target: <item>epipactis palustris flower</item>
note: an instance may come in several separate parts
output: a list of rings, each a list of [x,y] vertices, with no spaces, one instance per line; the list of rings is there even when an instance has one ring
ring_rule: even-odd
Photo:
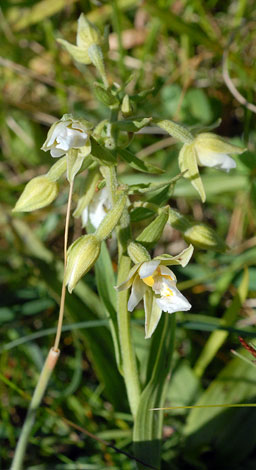
[[[60,157],[65,154],[67,154],[69,150],[74,149],[78,149],[84,156],[89,154],[91,149],[90,140],[88,131],[91,127],[90,123],[82,119],[80,120],[75,119],[69,114],[65,114],[61,119],[52,125],[48,133],[47,138],[42,147],[42,150],[46,151],[50,151],[52,157],[56,158]]]
[[[185,172],[184,177],[190,179],[192,184],[199,193],[203,202],[204,202],[206,198],[204,188],[198,170],[198,166],[204,166],[223,170],[227,172],[236,167],[236,161],[230,157],[229,154],[239,154],[244,153],[245,149],[229,143],[217,135],[212,133],[200,133],[190,142],[184,144],[179,155],[179,164],[181,171]]]
[[[135,307],[143,298],[145,311],[145,337],[150,338],[155,330],[161,317],[162,311],[172,313],[179,311],[185,311],[190,310],[191,305],[185,297],[181,293],[176,286],[177,280],[175,275],[172,270],[167,267],[167,265],[180,265],[185,268],[191,257],[193,252],[193,247],[191,244],[187,249],[183,250],[178,256],[172,256],[167,254],[159,256],[149,261],[142,262],[137,264],[131,269],[127,280],[116,288],[120,291],[132,287],[128,303],[128,310],[133,311]]]

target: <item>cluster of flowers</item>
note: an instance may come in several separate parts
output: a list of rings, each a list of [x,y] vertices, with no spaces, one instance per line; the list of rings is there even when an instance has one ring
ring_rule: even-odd
[[[77,174],[95,162],[99,166],[101,158],[97,155],[96,161],[93,159],[92,144],[97,151],[98,143],[95,141],[91,124],[84,120],[75,119],[70,115],[64,115],[62,119],[55,123],[50,129],[46,140],[42,147],[43,151],[50,151],[52,158],[59,158],[46,175],[36,177],[27,184],[14,209],[16,211],[31,211],[44,207],[52,202],[58,194],[58,179],[66,172],[68,180],[71,184]],[[162,311],[170,313],[189,310],[191,305],[178,289],[175,274],[166,266],[171,265],[187,266],[193,252],[192,244],[177,256],[164,255],[151,259],[143,244],[131,242],[128,248],[128,253],[134,263],[127,280],[116,288],[120,290],[132,288],[127,309],[132,312],[143,297],[146,317],[145,323],[146,337],[150,338],[159,321]],[[128,196],[123,189],[116,196],[116,202],[112,203],[106,187],[96,191],[100,173],[96,168],[96,172],[92,171],[90,188],[80,200],[74,213],[75,217],[81,216],[85,227],[89,220],[96,230],[93,234],[82,236],[71,245],[68,251],[67,264],[65,271],[65,282],[71,293],[79,280],[95,263],[99,255],[102,241],[112,233],[128,203]],[[227,154],[232,153],[240,153],[244,150],[227,142],[213,133],[205,132],[194,136],[185,128],[171,121],[163,120],[156,123],[183,143],[179,156],[179,164],[184,177],[189,179],[204,201],[206,197],[198,166],[213,167],[227,171],[236,167],[236,162]],[[81,15],[78,22],[77,44],[73,45],[64,40],[58,40],[75,60],[84,64],[93,63],[99,72],[105,86],[105,93],[110,105],[114,103],[113,98],[108,88],[101,49],[101,38],[98,30]],[[197,231],[202,245],[210,244],[214,237],[210,229],[201,226]],[[184,239],[196,242],[196,235],[193,227],[187,226]],[[179,218],[172,210],[170,221]]]

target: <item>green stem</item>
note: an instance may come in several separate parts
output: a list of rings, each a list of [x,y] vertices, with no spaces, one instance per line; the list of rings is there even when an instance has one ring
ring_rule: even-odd
[[[135,418],[140,398],[140,386],[138,373],[135,353],[133,347],[131,335],[130,314],[127,309],[128,299],[128,290],[118,292],[117,297],[118,324],[119,328],[119,334],[121,350],[123,370],[125,384],[126,386],[129,404],[133,415]],[[122,254],[119,261],[118,280],[119,285],[127,279],[131,265],[130,257]]]
[[[56,351],[55,349],[51,348],[48,355],[41,373],[36,387],[28,410],[15,451],[14,456],[10,470],[22,470],[24,458],[28,440],[34,423],[37,410],[41,402],[48,384],[49,380],[57,362],[59,356],[60,350]]]

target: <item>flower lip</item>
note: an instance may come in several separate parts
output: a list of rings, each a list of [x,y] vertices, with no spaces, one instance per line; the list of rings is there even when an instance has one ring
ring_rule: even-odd
[[[89,138],[86,127],[81,123],[79,121],[75,121],[71,119],[66,119],[66,120],[62,118],[62,120],[55,123],[50,129],[46,140],[43,146],[42,145],[42,150],[46,151],[50,150],[51,156],[55,158],[62,156],[66,153],[71,149],[78,149],[84,146]]]

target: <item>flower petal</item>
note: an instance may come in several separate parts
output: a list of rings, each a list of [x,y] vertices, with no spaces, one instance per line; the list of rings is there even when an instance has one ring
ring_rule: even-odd
[[[173,313],[179,311],[186,311],[191,309],[191,305],[188,301],[180,292],[177,288],[173,286],[169,287],[170,286],[166,285],[167,289],[166,290],[170,291],[170,295],[163,295],[165,292],[163,288],[161,298],[157,298],[156,301],[159,307],[160,308],[164,311],[169,313]]]
[[[130,295],[128,303],[128,311],[132,312],[137,304],[140,302],[144,295],[145,291],[145,286],[143,282],[140,279],[138,275],[137,274],[132,285],[131,295]]]
[[[141,279],[151,276],[160,264],[160,260],[156,259],[146,262],[143,262],[139,270],[139,275]]]
[[[172,256],[168,254],[164,254],[156,257],[154,260],[160,260],[161,264],[166,266],[169,265],[180,265],[184,268],[188,263],[193,253],[194,248],[192,244],[191,244],[179,254],[175,256]]]
[[[152,291],[153,290],[146,289],[144,297],[145,319],[145,338],[147,339],[151,337],[157,326],[161,317],[162,311],[161,307],[157,304],[156,299]]]
[[[228,172],[231,169],[235,168],[236,164],[235,160],[230,157],[226,154],[222,153],[218,153],[210,150],[205,150],[198,148],[196,148],[197,152],[198,162],[199,165],[203,166],[214,167],[218,169],[222,169]]]
[[[120,291],[128,289],[132,284],[134,279],[134,277],[137,271],[141,265],[141,263],[134,265],[131,269],[129,273],[129,275],[126,281],[125,281],[119,285],[115,287],[117,291]]]

